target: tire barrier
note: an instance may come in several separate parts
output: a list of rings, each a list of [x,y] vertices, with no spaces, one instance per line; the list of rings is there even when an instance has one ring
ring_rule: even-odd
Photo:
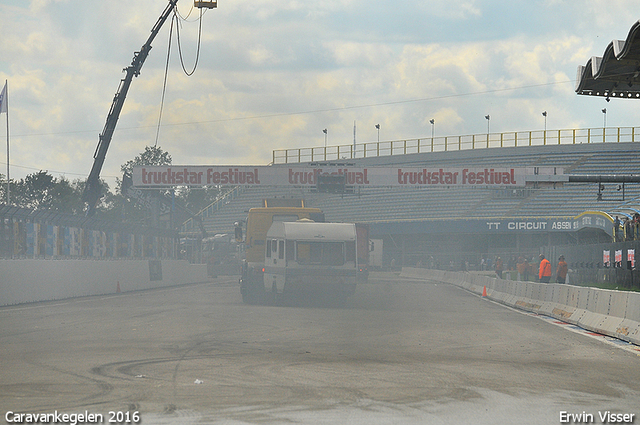
[[[479,295],[486,291],[487,298],[512,307],[556,318],[594,332],[610,336],[640,345],[640,293],[601,289],[559,284],[550,284],[505,280],[492,277],[464,272],[457,272],[403,267],[400,276],[410,278],[447,283],[459,286]]]
[[[19,260],[0,260],[0,306],[72,298],[85,296],[114,294],[118,292],[126,292],[210,281],[207,275],[206,264],[190,264],[184,260],[50,260],[23,259]]]

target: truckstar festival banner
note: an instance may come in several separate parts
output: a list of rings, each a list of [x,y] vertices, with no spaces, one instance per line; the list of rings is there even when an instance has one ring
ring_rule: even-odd
[[[138,166],[133,168],[133,183],[136,188],[146,188],[180,186],[240,185],[275,186],[315,186],[321,176],[344,176],[344,185],[367,186],[394,186],[405,187],[434,186],[471,186],[503,188],[508,187],[525,187],[528,175],[541,175],[541,172],[554,173],[555,169],[513,168],[485,168],[411,167],[372,167],[360,168],[335,166],[319,167],[290,166],[292,167],[258,166]]]

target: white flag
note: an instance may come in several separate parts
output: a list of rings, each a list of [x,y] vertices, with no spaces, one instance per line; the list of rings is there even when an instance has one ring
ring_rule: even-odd
[[[0,95],[0,113],[7,113],[8,103],[8,101],[6,97],[7,91],[7,83],[6,81],[4,87]]]

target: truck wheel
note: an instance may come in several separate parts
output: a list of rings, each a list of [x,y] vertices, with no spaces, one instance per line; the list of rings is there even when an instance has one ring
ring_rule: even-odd
[[[271,294],[271,299],[272,305],[279,306],[283,305],[284,297],[284,293],[278,293],[276,284],[275,281],[272,285]]]
[[[254,305],[264,304],[265,294],[266,296],[263,285],[258,285],[254,282],[250,281],[246,282],[243,281],[241,284],[241,289],[242,299],[244,303]]]

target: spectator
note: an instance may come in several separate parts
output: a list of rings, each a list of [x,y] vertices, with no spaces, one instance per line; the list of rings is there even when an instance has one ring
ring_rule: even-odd
[[[503,263],[500,257],[497,257],[496,261],[495,262],[495,271],[498,278],[502,279],[503,265]]]
[[[557,267],[556,275],[556,279],[557,283],[563,284],[566,283],[566,278],[568,270],[568,266],[563,255],[559,256],[559,261]]]
[[[529,275],[532,271],[532,266],[531,266],[525,256],[524,261],[524,265],[523,269],[524,269],[523,281],[528,281],[529,279]]]
[[[516,260],[515,256],[511,255],[509,259],[507,265],[507,269],[510,271],[515,270],[516,264]]]
[[[540,254],[539,259],[540,259],[539,274],[539,278],[540,282],[544,283],[548,283],[550,282],[551,274],[551,265],[549,261],[543,256],[545,255]]]
[[[523,256],[519,256],[516,266],[517,272],[517,278],[518,282],[523,280],[526,273],[526,268],[527,266],[526,261]]]

